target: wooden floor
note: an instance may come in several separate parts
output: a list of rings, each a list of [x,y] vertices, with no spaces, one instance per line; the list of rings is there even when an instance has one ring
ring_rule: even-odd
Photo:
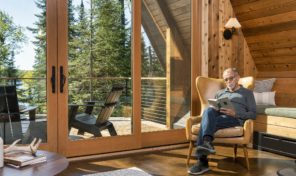
[[[178,149],[166,151],[152,152],[134,155],[130,155],[124,156],[101,159],[96,159],[80,161],[74,161],[69,163],[67,170],[58,175],[63,176],[74,176],[97,173],[133,167],[137,167],[150,174],[156,176],[162,175],[169,176],[184,176],[188,175],[187,170],[196,163],[196,158],[193,156],[188,166],[186,164],[186,160],[188,149],[183,147],[182,149]],[[261,175],[276,176],[276,171],[280,169],[291,167],[296,168],[295,159],[263,151],[248,149],[251,170],[249,172],[245,167],[246,163],[245,161],[242,148],[238,148],[238,157],[234,163],[233,158],[233,148],[229,146],[215,146],[217,154],[209,157],[209,165],[211,170],[202,175],[214,176],[218,175],[233,176],[257,176]]]

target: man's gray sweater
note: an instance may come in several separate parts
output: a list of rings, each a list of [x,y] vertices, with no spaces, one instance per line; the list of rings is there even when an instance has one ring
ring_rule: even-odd
[[[257,117],[257,113],[255,99],[252,91],[243,87],[241,84],[240,87],[238,90],[231,92],[228,88],[224,89],[218,91],[215,97],[215,99],[221,98],[224,97],[228,97],[230,101],[233,105],[235,109],[235,114],[236,114],[235,118],[237,118],[241,126],[243,126],[245,121],[248,119],[254,119],[254,121]]]

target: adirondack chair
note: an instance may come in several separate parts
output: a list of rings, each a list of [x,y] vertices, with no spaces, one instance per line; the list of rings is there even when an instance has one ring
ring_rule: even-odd
[[[14,140],[18,139],[23,138],[20,114],[24,114],[24,113],[29,111],[29,116],[31,121],[35,120],[36,109],[39,107],[30,107],[26,109],[20,111],[19,108],[17,96],[16,86],[0,86],[0,116],[1,132],[1,136],[3,139],[5,144],[9,144],[13,142]]]
[[[114,84],[104,104],[105,105],[96,105],[96,103],[100,103],[102,102],[92,101],[84,102],[88,104],[83,105],[69,104],[70,108],[68,116],[69,120],[69,134],[72,127],[79,129],[78,130],[78,135],[82,135],[86,132],[93,134],[96,137],[102,137],[101,131],[107,129],[108,129],[109,132],[111,136],[117,136],[117,135],[116,131],[113,125],[109,120],[111,114],[114,108],[118,103],[118,100],[121,94],[125,89],[125,84],[121,84],[117,83],[118,84]],[[100,107],[102,108],[97,118],[92,115],[92,111],[94,107]],[[77,116],[78,107],[81,106],[85,106],[87,107],[85,113],[79,114]]]

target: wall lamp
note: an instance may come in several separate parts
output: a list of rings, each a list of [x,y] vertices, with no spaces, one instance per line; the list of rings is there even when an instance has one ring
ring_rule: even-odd
[[[235,32],[235,28],[237,28],[237,29],[241,27],[241,26],[237,19],[235,18],[230,18],[229,20],[224,27],[224,28],[228,28],[223,32],[223,35],[226,40],[229,40],[234,33]],[[229,30],[232,29],[232,31]]]

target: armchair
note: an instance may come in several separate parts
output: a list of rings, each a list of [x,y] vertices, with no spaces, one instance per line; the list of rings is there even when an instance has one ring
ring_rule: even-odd
[[[213,98],[218,90],[227,88],[225,83],[224,83],[223,79],[216,79],[204,77],[199,76],[196,80],[196,85],[201,104],[201,114],[198,116],[193,116],[186,119],[186,136],[188,141],[190,141],[189,152],[187,158],[187,164],[189,163],[193,147],[194,142],[196,142],[198,137],[200,127],[200,123],[202,119],[202,114],[205,108],[211,104],[208,103],[208,99]],[[218,130],[215,134],[215,140],[212,142],[215,143],[234,144],[234,160],[237,153],[237,145],[239,144],[243,146],[244,153],[247,165],[247,169],[250,170],[249,162],[248,158],[247,145],[250,142],[253,131],[253,121],[249,119],[245,121],[244,127],[239,126],[235,127],[227,128]],[[240,78],[239,83],[244,87],[249,89],[253,91],[254,87],[255,81],[253,77],[246,77],[244,78]]]

